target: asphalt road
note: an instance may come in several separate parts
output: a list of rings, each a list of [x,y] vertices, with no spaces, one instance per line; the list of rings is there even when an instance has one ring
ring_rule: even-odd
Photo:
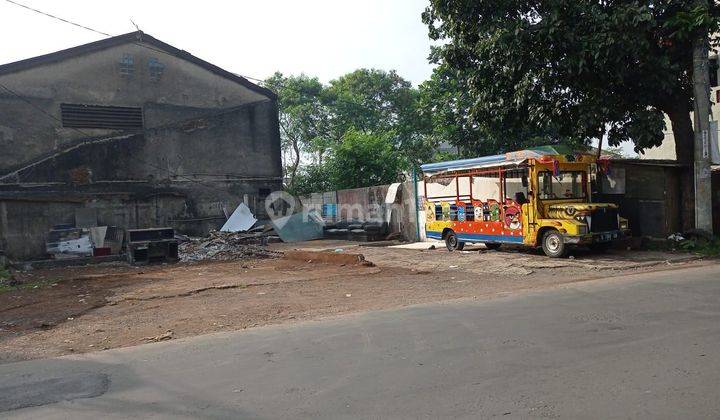
[[[368,313],[328,320],[218,334],[78,356],[0,365],[0,418],[328,418],[599,418],[687,419],[720,417],[720,264],[700,267],[573,284],[562,288],[479,301],[452,302]]]

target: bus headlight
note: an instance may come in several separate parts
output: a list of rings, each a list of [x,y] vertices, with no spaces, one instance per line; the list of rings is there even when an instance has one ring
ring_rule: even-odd
[[[621,219],[619,222],[619,227],[624,230],[629,228],[628,222],[627,220]]]
[[[586,235],[588,232],[588,227],[585,225],[582,225],[578,226],[578,234],[581,235]]]

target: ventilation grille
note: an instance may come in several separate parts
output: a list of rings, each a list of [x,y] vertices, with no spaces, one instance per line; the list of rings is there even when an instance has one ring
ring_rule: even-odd
[[[143,126],[142,109],[138,107],[124,107],[102,106],[75,104],[61,104],[61,109],[62,123],[63,127],[76,128],[92,128],[118,130],[141,130]]]

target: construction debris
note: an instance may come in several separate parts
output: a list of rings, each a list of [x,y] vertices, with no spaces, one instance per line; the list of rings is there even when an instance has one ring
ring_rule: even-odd
[[[220,230],[224,232],[241,232],[248,231],[257,221],[248,206],[241,202]]]
[[[223,260],[221,261],[250,259],[279,258],[283,253],[269,250],[262,245],[277,238],[263,231],[259,232],[229,232],[211,231],[209,237],[199,238],[190,238],[179,245],[179,254],[181,261]]]

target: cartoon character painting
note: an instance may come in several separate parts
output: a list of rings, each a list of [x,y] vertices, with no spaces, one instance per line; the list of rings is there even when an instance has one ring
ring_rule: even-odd
[[[483,221],[483,205],[481,204],[479,204],[474,207],[474,220],[477,221]]]
[[[425,203],[426,205],[425,214],[426,212],[426,218],[427,222],[433,222],[436,220],[436,216],[435,203],[429,201]]]
[[[490,218],[491,221],[499,221],[500,219],[500,207],[498,203],[494,201],[490,202],[489,206]]]
[[[512,230],[518,230],[522,227],[521,223],[520,218],[521,213],[519,208],[512,206],[508,206],[505,211],[505,223],[508,228]]]
[[[466,221],[465,211],[465,207],[463,206],[458,206],[457,209],[457,221],[462,222]]]

